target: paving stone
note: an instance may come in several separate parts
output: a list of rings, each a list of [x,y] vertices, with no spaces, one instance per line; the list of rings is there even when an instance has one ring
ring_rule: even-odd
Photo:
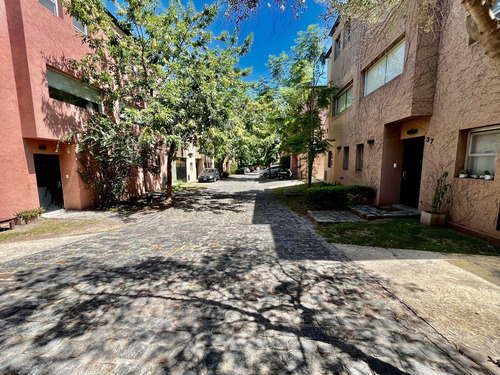
[[[142,356],[145,352],[147,348],[147,345],[142,344],[138,342],[129,342],[123,349],[119,354],[118,356],[119,358],[128,359],[138,359],[142,357]]]
[[[0,274],[14,275],[0,282],[0,373],[89,374],[270,374],[347,374],[364,373],[425,374],[436,368],[437,373],[475,373],[479,368],[462,356],[438,334],[382,288],[378,283],[317,234],[310,220],[296,215],[283,206],[267,188],[275,184],[293,184],[293,181],[261,183],[251,174],[217,182],[204,189],[189,189],[179,192],[171,207],[165,210],[125,214],[122,218],[132,224],[120,229],[54,247],[50,251],[0,263]],[[361,220],[358,216],[343,210],[344,220]]]

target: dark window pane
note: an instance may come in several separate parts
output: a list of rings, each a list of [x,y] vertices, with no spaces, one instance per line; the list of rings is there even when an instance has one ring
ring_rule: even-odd
[[[49,96],[54,99],[70,104],[83,108],[99,112],[99,106],[98,104],[76,96],[58,89],[49,86]]]

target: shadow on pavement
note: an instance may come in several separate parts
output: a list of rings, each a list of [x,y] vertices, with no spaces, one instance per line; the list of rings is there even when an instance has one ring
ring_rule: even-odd
[[[402,317],[393,311],[385,293],[365,274],[328,253],[305,229],[298,227],[298,220],[274,203],[267,192],[249,191],[230,193],[201,191],[197,190],[171,212],[164,212],[148,227],[136,227],[137,232],[116,242],[111,252],[98,255],[77,248],[63,259],[57,258],[26,264],[24,269],[0,278],[0,374],[88,374],[92,373],[217,374],[416,374],[431,373],[456,374],[471,373],[478,368],[452,355],[454,349],[444,351],[434,344],[442,338],[438,335],[424,335],[427,329],[423,321],[413,316]],[[252,223],[227,223],[232,233],[216,232],[220,242],[209,246],[193,246],[153,252],[151,243],[148,252],[140,252],[139,236],[151,236],[179,215],[192,222],[206,214],[205,221],[190,230],[199,232],[196,238],[210,237],[216,226],[213,215],[241,213],[254,199],[256,203]],[[254,233],[267,226],[271,228],[275,241],[253,239]],[[234,245],[234,237],[238,237],[244,244]]]

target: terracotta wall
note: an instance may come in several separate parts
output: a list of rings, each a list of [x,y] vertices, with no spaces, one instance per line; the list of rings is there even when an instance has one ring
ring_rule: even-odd
[[[13,57],[11,51],[11,47],[14,42],[9,36],[9,24],[7,16],[6,1],[1,1],[0,6],[0,52],[0,100],[0,117],[1,121],[0,128],[0,217],[11,217],[15,212],[24,210],[29,207],[34,208],[38,206],[38,193],[34,176],[29,175],[22,135],[18,97],[16,89],[16,80]]]
[[[81,42],[81,33],[74,28],[72,18],[66,14],[59,1],[59,14],[55,15],[35,0],[0,1],[0,90],[1,103],[0,114],[3,122],[0,131],[0,217],[11,217],[15,212],[34,208],[40,205],[39,201],[33,154],[46,153],[59,155],[65,209],[82,209],[93,205],[92,196],[78,174],[78,163],[74,147],[57,146],[57,140],[67,132],[81,125],[90,112],[85,109],[50,98],[46,73],[48,66],[71,76],[71,71],[68,65],[68,59],[78,59],[90,50]],[[126,197],[144,193],[146,189],[155,190],[163,188],[167,162],[165,155],[161,155],[161,173],[157,177],[149,174],[145,177],[141,171],[137,171],[137,175],[128,188]],[[187,171],[190,182],[196,180],[196,156],[200,158],[199,152],[190,146],[187,164]]]
[[[483,232],[500,239],[500,232],[496,230],[500,200],[500,177],[493,181],[475,180],[460,180],[455,177],[460,169],[464,167],[466,141],[469,130],[500,123],[500,79],[481,46],[476,43],[469,46],[469,38],[465,28],[466,12],[459,0],[442,0],[444,12],[441,25],[436,18],[435,30],[425,33],[412,26],[409,18],[384,33],[378,32],[376,28],[368,30],[352,22],[352,40],[342,51],[340,57],[334,61],[332,52],[329,62],[329,77],[340,89],[353,82],[354,94],[352,106],[336,116],[330,111],[330,127],[329,136],[335,143],[333,176],[329,173],[328,181],[333,182],[370,184],[379,190],[377,203],[398,203],[404,139],[421,136],[428,137],[429,143],[425,141],[419,209],[428,210],[437,178],[446,170],[451,174],[449,181],[453,183],[452,201],[448,209],[449,220],[474,230]],[[392,45],[403,36],[406,40],[405,63],[403,73],[388,83],[364,97],[364,72]],[[365,154],[363,171],[355,171],[355,145],[364,143]],[[343,170],[343,150],[346,145],[350,147],[349,170]],[[332,46],[339,33],[344,33],[344,26],[341,22],[332,36]],[[496,174],[500,176],[500,162],[497,157]],[[373,144],[368,144],[367,140],[374,140]]]

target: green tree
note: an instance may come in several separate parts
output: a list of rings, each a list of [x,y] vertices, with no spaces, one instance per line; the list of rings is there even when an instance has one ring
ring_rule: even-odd
[[[133,130],[115,122],[106,117],[93,115],[82,127],[67,135],[64,140],[76,144],[76,152],[78,156],[78,160],[82,167],[79,172],[85,184],[96,194],[98,207],[107,208],[118,203],[122,197],[128,185],[130,178],[134,176],[139,159],[139,151],[137,147],[137,136]]]
[[[337,89],[332,86],[322,86],[318,84],[323,77],[325,62],[325,53],[323,43],[326,36],[325,31],[314,25],[310,25],[306,32],[299,32],[296,44],[292,47],[290,57],[283,52],[279,57],[271,56],[269,66],[276,92],[281,98],[284,108],[284,114],[279,132],[281,136],[282,150],[295,155],[302,154],[307,154],[307,182],[310,187],[312,181],[313,167],[316,157],[328,150],[328,143],[324,136],[322,112],[329,107]]]
[[[172,193],[172,163],[179,148],[203,138],[214,138],[213,144],[225,146],[224,135],[233,104],[232,94],[243,71],[235,69],[238,57],[248,49],[251,39],[247,39],[241,47],[236,46],[237,37],[224,32],[216,38],[208,29],[217,15],[217,6],[208,6],[198,13],[190,3],[185,7],[178,1],[172,1],[166,10],[158,0],[113,1],[118,10],[118,21],[110,16],[101,0],[73,0],[66,4],[69,13],[87,25],[90,34],[82,38],[92,51],[79,61],[73,61],[74,68],[91,83],[95,83],[104,90],[108,112],[118,123],[121,117],[113,116],[117,100],[126,104],[122,112],[129,123],[139,124],[148,137],[141,137],[141,145],[149,149],[143,156],[151,155],[159,144],[166,149],[167,158],[167,197]],[[140,164],[150,171],[151,159]],[[218,42],[225,44],[223,49],[218,46]],[[124,32],[117,30],[117,23]]]
[[[417,25],[428,31],[436,25],[442,13],[444,0],[324,0],[319,2],[327,7],[323,16],[327,19],[335,19],[340,16],[345,19],[352,19],[373,25],[391,25],[394,20],[400,20],[404,18],[410,18],[415,21]],[[500,19],[495,16],[492,10],[495,6],[500,8],[500,0],[461,0],[462,5],[466,8],[470,15],[467,26],[468,34],[483,47],[485,52],[490,58],[500,76]],[[270,1],[258,0],[227,0],[227,6],[226,15],[240,22],[256,15],[261,7],[269,5],[284,12],[291,8],[294,18],[299,18],[301,12],[307,8],[307,0],[274,0]]]
[[[242,78],[248,75],[250,71],[246,69],[241,69],[237,67],[240,57],[247,53],[252,41],[252,35],[246,38],[242,44],[238,45],[237,33],[229,34],[225,31],[218,39],[222,45],[207,51],[199,61],[196,70],[196,95],[197,111],[196,128],[193,133],[194,143],[200,146],[200,150],[206,155],[214,157],[216,166],[221,170],[226,157],[232,158],[236,156],[238,142],[245,134],[243,129],[244,115],[248,101],[248,92],[249,84],[245,83]]]

